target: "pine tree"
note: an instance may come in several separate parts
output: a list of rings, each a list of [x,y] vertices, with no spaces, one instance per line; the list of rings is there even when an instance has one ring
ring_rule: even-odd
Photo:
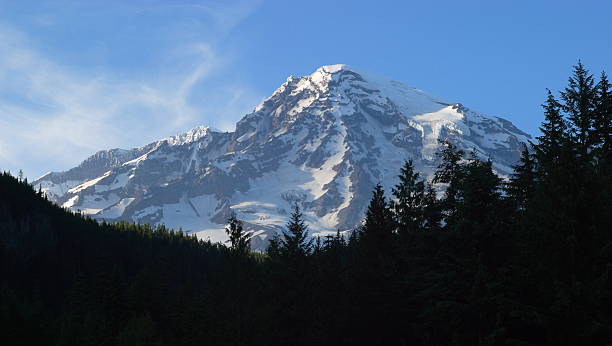
[[[495,222],[495,214],[499,207],[501,179],[493,172],[491,159],[483,162],[475,157],[465,166],[461,184],[458,195],[460,196],[459,211],[459,215],[461,223],[471,228],[482,228]]]
[[[280,257],[280,238],[278,234],[275,234],[269,241],[268,247],[266,249],[266,253],[270,258],[275,259],[279,257]]]
[[[441,210],[441,206],[437,198],[437,193],[431,182],[426,185],[424,196],[423,221],[423,226],[424,230],[431,231],[435,231],[440,230],[441,226],[441,222],[443,218]]]
[[[303,215],[297,203],[294,203],[290,220],[287,225],[287,231],[283,232],[283,236],[280,242],[280,251],[286,256],[290,258],[302,258],[307,256],[311,253],[313,246],[313,240],[308,238],[307,226],[303,219]]]
[[[510,177],[508,182],[505,187],[506,192],[508,196],[514,203],[518,211],[527,209],[535,193],[536,185],[536,181],[535,162],[534,155],[530,153],[526,145],[525,144],[522,151],[520,161],[514,168],[514,172]]]
[[[228,225],[225,230],[229,236],[230,244],[230,249],[236,254],[240,256],[245,255],[249,252],[250,248],[250,241],[249,234],[243,230],[243,224],[241,220],[237,219],[235,214],[233,212],[228,221]]]
[[[612,88],[605,72],[602,72],[597,88],[597,97],[596,116],[593,125],[594,129],[593,130],[598,152],[598,158],[610,164],[612,153],[611,130],[612,132]]]
[[[399,183],[392,189],[392,193],[396,200],[391,203],[391,207],[399,233],[404,235],[408,232],[420,230],[422,226],[425,203],[425,190],[424,182],[419,179],[420,174],[415,172],[412,160],[407,160],[401,170],[399,177]]]
[[[564,102],[562,108],[569,116],[569,120],[572,126],[571,129],[577,143],[580,154],[584,157],[588,154],[589,148],[598,140],[592,131],[593,124],[595,119],[595,111],[597,95],[597,91],[593,77],[580,61],[574,68],[573,75],[569,78],[568,85],[562,93],[561,91],[561,97]]]
[[[362,230],[363,235],[363,239],[367,246],[381,250],[390,245],[393,232],[395,228],[391,211],[385,197],[385,194],[381,184],[377,184],[374,189],[368,208],[367,207],[366,215]]]
[[[445,140],[440,142],[442,147],[440,151],[436,153],[441,161],[434,176],[434,183],[443,183],[450,184],[454,181],[457,180],[460,175],[461,167],[460,163],[465,154],[463,150],[458,150],[456,146],[450,142]]]
[[[341,233],[338,229],[335,235],[328,235],[325,237],[325,241],[323,243],[323,248],[326,252],[330,253],[336,253],[341,249],[345,248],[347,244],[345,239]]]
[[[442,149],[436,154],[441,160],[434,175],[433,183],[439,183],[446,184],[446,188],[444,193],[444,197],[440,203],[440,207],[443,213],[445,223],[447,228],[455,222],[457,212],[460,198],[459,191],[461,187],[464,171],[461,161],[463,160],[464,152],[457,149],[455,145],[447,141],[441,141]]]
[[[566,147],[567,139],[567,130],[568,126],[561,113],[561,106],[549,89],[547,92],[547,100],[542,106],[545,111],[545,119],[540,128],[542,136],[537,137],[538,143],[534,148],[538,157],[538,161],[540,168],[544,170],[550,165],[554,164],[560,157],[562,148]]]

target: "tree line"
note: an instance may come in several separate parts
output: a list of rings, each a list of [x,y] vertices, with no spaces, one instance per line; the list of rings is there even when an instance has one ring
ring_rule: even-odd
[[[408,159],[399,173],[399,180],[388,197],[380,184],[375,187],[362,225],[349,233],[311,239],[299,207],[295,205],[285,231],[272,239],[266,253],[250,252],[249,235],[235,216],[228,221],[229,247],[211,243],[159,226],[101,223],[54,205],[24,181],[6,173],[0,176],[0,322],[7,344],[90,345],[358,345],[612,345],[612,154],[610,139],[612,100],[610,84],[604,72],[597,80],[581,63],[576,64],[567,86],[557,97],[550,90],[543,105],[545,117],[537,142],[526,145],[512,175],[504,180],[494,173],[492,162],[462,151],[450,142],[442,142],[437,170],[431,182],[423,178]]]

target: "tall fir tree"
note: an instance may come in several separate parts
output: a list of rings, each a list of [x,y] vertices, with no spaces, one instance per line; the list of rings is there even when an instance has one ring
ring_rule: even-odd
[[[609,166],[612,162],[612,144],[611,140],[612,124],[612,87],[605,72],[601,72],[600,80],[597,85],[597,97],[596,116],[593,125],[593,131],[596,138],[596,147],[598,159],[604,161],[604,165]]]
[[[437,191],[431,183],[427,183],[425,189],[424,196],[423,219],[423,229],[427,231],[437,231],[441,229],[441,222],[443,218],[441,210],[441,205],[437,198]]]
[[[391,207],[399,235],[420,230],[422,228],[425,203],[425,184],[423,180],[419,179],[420,173],[414,171],[413,160],[407,160],[404,164],[400,171],[399,182],[392,190],[392,195],[396,198],[391,203]]]
[[[287,225],[287,229],[284,233],[280,241],[280,251],[286,256],[290,258],[303,258],[307,256],[312,252],[313,246],[313,240],[308,238],[308,233],[307,226],[303,219],[303,215],[298,204],[296,202],[293,206],[293,210],[289,221]]]
[[[374,188],[370,202],[366,212],[366,215],[362,229],[363,239],[367,246],[373,248],[380,250],[387,247],[391,244],[391,241],[395,227],[391,211],[386,199],[384,190],[381,184],[377,184]]]
[[[554,165],[560,158],[561,152],[568,142],[567,135],[567,124],[561,113],[561,106],[550,90],[547,90],[547,97],[546,101],[542,106],[544,110],[545,119],[540,128],[542,135],[537,137],[538,143],[534,148],[538,157],[539,168],[545,171],[549,165]]]
[[[266,253],[269,258],[273,259],[277,259],[279,258],[281,254],[280,247],[281,240],[279,235],[278,234],[274,234],[269,241],[266,249]]]
[[[472,229],[483,229],[495,222],[495,217],[499,208],[501,179],[492,171],[492,160],[482,161],[474,156],[465,166],[459,190],[459,211],[460,223]]]
[[[446,185],[443,199],[440,202],[440,207],[442,211],[444,220],[447,228],[453,225],[456,221],[460,195],[460,188],[463,177],[463,167],[461,163],[464,156],[464,151],[458,150],[455,145],[448,141],[441,141],[442,148],[436,154],[441,161],[436,170],[433,181],[435,183],[441,183]]]
[[[592,130],[595,118],[595,111],[597,99],[597,92],[594,79],[592,75],[584,66],[580,60],[574,68],[573,75],[569,78],[568,85],[561,93],[561,98],[563,102],[562,110],[567,113],[571,126],[572,133],[580,154],[584,159],[588,155],[589,149],[597,140],[596,135]]]
[[[508,196],[513,203],[517,211],[523,211],[527,209],[534,196],[536,188],[536,179],[535,164],[536,166],[534,155],[530,152],[525,144],[521,153],[521,157],[518,164],[514,166],[514,170],[505,186],[505,190]]]
[[[243,222],[237,218],[233,212],[228,220],[228,224],[225,230],[229,236],[230,244],[230,249],[236,254],[242,256],[248,254],[250,247],[250,238],[248,233],[244,231],[243,226]]]

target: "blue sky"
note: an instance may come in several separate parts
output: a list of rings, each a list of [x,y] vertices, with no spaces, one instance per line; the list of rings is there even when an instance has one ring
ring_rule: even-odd
[[[307,75],[322,65],[344,63],[403,82],[451,102],[459,102],[482,113],[505,117],[527,132],[537,134],[546,87],[556,91],[564,86],[572,66],[579,58],[596,74],[603,70],[612,73],[612,1],[240,1],[0,1],[0,169],[15,172],[20,168],[32,179],[47,171],[68,169],[99,149],[139,146],[202,124],[232,131],[234,123],[266,97],[290,75]]]

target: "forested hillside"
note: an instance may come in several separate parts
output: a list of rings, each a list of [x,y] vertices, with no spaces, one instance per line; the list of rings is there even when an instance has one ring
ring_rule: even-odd
[[[545,119],[537,142],[525,150],[514,174],[505,182],[493,173],[491,161],[482,161],[447,142],[439,153],[440,163],[433,181],[424,181],[409,160],[399,173],[401,182],[386,195],[380,185],[375,188],[362,226],[345,236],[309,239],[299,207],[295,206],[284,233],[272,240],[266,254],[251,253],[239,219],[229,219],[230,247],[204,242],[178,232],[143,225],[99,223],[54,205],[27,183],[4,173],[0,178],[0,324],[5,345],[356,345],[611,345],[612,339],[612,149],[610,139],[612,108],[611,88],[605,73],[596,79],[579,63],[559,97],[549,92],[544,104]]]

